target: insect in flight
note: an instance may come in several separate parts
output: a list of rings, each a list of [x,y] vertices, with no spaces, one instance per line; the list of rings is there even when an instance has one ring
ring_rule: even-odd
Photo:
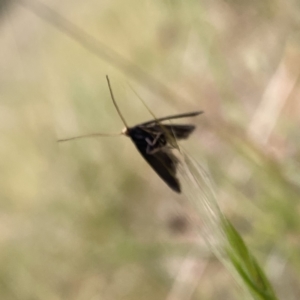
[[[180,193],[181,191],[180,183],[176,175],[178,160],[172,152],[172,148],[176,148],[176,140],[185,139],[194,131],[195,127],[194,125],[180,124],[161,124],[162,121],[197,116],[204,111],[199,111],[169,116],[152,120],[130,127],[127,124],[119,109],[114,97],[108,76],[106,76],[107,81],[113,103],[125,127],[121,133],[114,135],[124,135],[130,137],[135,146],[143,157],[163,181],[175,192]],[[109,134],[95,133],[57,140],[61,142],[82,138],[100,136],[112,136],[115,134]]]

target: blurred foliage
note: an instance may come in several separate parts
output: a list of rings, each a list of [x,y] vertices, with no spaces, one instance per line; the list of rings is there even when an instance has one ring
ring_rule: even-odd
[[[0,59],[0,131],[2,139],[0,146],[0,196],[1,200],[0,237],[0,295],[1,299],[201,299],[240,299],[241,295],[230,275],[211,254],[195,230],[202,223],[180,196],[169,190],[145,163],[129,140],[122,138],[103,138],[57,144],[56,139],[91,132],[117,132],[123,127],[109,97],[104,75],[109,73],[116,98],[126,119],[132,125],[152,118],[125,83],[129,81],[158,117],[174,113],[203,109],[206,114],[189,122],[195,122],[198,130],[184,145],[194,157],[210,169],[217,186],[219,203],[228,219],[232,221],[270,279],[280,299],[300,299],[300,228],[299,213],[300,107],[299,96],[300,45],[299,41],[300,7],[296,1],[220,1],[120,1],[44,1],[46,4],[112,49],[133,62],[168,88],[174,94],[164,97],[145,82],[136,84],[132,77],[93,55],[47,22],[15,3],[2,15]],[[173,226],[179,216],[184,227]]]

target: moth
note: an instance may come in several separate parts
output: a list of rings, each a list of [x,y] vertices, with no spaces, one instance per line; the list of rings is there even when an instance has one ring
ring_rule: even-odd
[[[188,117],[194,117],[200,115],[204,111],[198,111],[174,115],[173,115],[151,120],[131,127],[128,126],[115,100],[108,76],[106,76],[107,81],[113,103],[125,127],[119,134],[110,134],[96,133],[78,136],[70,138],[57,140],[61,142],[82,138],[100,136],[123,135],[129,137],[136,147],[139,152],[142,156],[162,180],[175,192],[180,193],[181,189],[179,180],[176,175],[178,160],[172,152],[172,149],[176,148],[176,140],[187,139],[195,129],[195,125],[185,124],[162,124],[163,121]]]

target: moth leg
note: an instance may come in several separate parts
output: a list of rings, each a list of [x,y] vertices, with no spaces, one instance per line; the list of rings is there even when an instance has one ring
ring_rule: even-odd
[[[158,152],[166,149],[168,150],[172,150],[176,148],[177,147],[175,147],[172,145],[167,145],[157,146],[156,148],[152,149],[151,150],[150,145],[148,145],[146,151],[147,154],[154,154]]]
[[[146,153],[149,154],[153,154],[162,150],[166,147],[164,146],[162,147],[158,147],[153,149],[149,149],[147,146]]]
[[[145,139],[147,143],[147,146],[146,150],[147,154],[152,154],[160,150],[162,148],[160,147],[155,147],[155,146],[157,143],[162,134],[163,133],[157,133],[154,139],[153,140],[152,142],[148,137],[146,138]]]
[[[166,147],[164,146],[162,147],[158,147],[153,149],[149,149],[147,148],[146,150],[147,154],[154,154],[160,151]]]
[[[148,144],[146,151],[147,154],[154,154],[165,149],[173,149],[175,148],[170,146],[164,145],[159,145],[154,148],[151,148],[150,144],[149,146]]]
[[[161,136],[163,134],[160,132],[156,134],[156,136],[152,142],[150,142],[152,141],[148,138],[145,139],[148,144],[148,145],[153,146],[155,145]]]

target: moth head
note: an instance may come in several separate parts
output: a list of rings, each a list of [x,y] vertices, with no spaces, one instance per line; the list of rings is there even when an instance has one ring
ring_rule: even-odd
[[[127,127],[126,127],[122,129],[121,134],[127,136],[129,136],[129,131]]]

